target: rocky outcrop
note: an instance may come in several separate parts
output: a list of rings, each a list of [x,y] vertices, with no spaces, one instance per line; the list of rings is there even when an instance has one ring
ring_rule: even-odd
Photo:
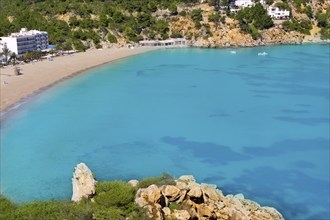
[[[283,217],[276,209],[268,207],[262,207],[258,204],[250,200],[245,199],[242,194],[225,196],[215,185],[197,183],[192,176],[183,176],[176,180],[176,185],[164,185],[162,186],[152,185],[147,188],[139,189],[136,196],[135,202],[141,207],[145,209],[148,216],[153,219],[163,220],[172,218],[182,220],[197,219],[201,220],[218,219],[233,219],[248,220],[252,219],[265,220],[280,220],[284,219]]]
[[[203,19],[201,22],[201,27],[197,28],[192,20],[189,16],[182,17],[180,16],[172,20],[169,24],[171,32],[179,33],[187,39],[189,40],[189,45],[193,47],[215,48],[232,47],[250,47],[266,45],[289,44],[299,44],[309,42],[319,42],[330,43],[327,41],[322,41],[320,38],[320,29],[315,21],[311,19],[304,13],[297,11],[293,5],[291,5],[292,11],[292,18],[298,20],[310,20],[312,24],[312,29],[310,32],[310,36],[296,31],[289,31],[282,27],[283,20],[274,20],[274,26],[271,28],[263,30],[259,30],[260,36],[258,39],[253,39],[251,35],[242,31],[238,21],[228,16],[221,12],[224,19],[223,21],[216,23],[208,21],[208,17],[215,10],[207,4],[202,4],[194,7],[202,9]],[[329,1],[325,1],[322,3],[319,1],[310,1],[309,3],[313,10],[316,17],[316,11],[321,11],[325,14],[326,9],[330,7]],[[190,10],[186,9],[184,10],[188,11]]]
[[[82,198],[86,197],[87,198],[95,194],[95,189],[96,181],[93,176],[93,174],[89,168],[83,163],[79,163],[75,168],[73,175],[72,182],[73,190],[72,201],[79,202]]]

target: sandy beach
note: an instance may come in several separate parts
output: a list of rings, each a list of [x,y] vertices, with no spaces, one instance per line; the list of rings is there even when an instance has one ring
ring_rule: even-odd
[[[14,66],[8,66],[4,68],[0,68],[1,91],[0,95],[1,102],[0,111],[3,112],[10,109],[17,103],[26,98],[36,93],[41,91],[58,82],[72,76],[85,70],[91,68],[119,59],[153,50],[155,48],[147,48],[139,47],[134,49],[124,48],[113,48],[97,50],[97,49],[90,50],[86,52],[78,53],[56,57],[54,57],[52,61],[46,59],[42,61],[34,62],[22,65],[17,65],[23,70],[23,75],[18,76],[14,74]]]

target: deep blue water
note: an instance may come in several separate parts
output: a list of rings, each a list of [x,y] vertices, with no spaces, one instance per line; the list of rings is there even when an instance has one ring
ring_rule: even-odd
[[[236,49],[236,54],[230,53],[231,49],[182,49],[160,50],[133,57],[94,69],[55,86],[32,99],[3,122],[1,126],[1,192],[17,202],[46,199],[71,199],[71,179],[74,166],[83,161],[96,173],[98,180],[129,179],[160,175],[164,170],[177,177],[184,174],[194,175],[198,181],[216,184],[226,193],[243,193],[246,197],[266,206],[274,206],[288,219],[329,219],[329,45],[299,45]],[[256,55],[265,51],[267,56]]]

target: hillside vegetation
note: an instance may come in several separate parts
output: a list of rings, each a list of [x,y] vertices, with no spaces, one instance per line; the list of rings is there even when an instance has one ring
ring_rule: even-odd
[[[252,42],[268,39],[264,35],[270,36],[269,30],[275,29],[280,30],[281,36],[285,32],[290,38],[292,31],[296,36],[311,35],[325,39],[330,39],[330,3],[326,0],[287,0],[279,1],[267,0],[265,5],[257,4],[253,7],[244,9],[235,14],[231,14],[229,10],[230,0],[211,0],[202,4],[197,0],[71,0],[0,0],[0,36],[5,36],[13,32],[18,32],[22,27],[48,31],[50,44],[56,45],[58,49],[68,49],[84,50],[90,47],[98,48],[115,44],[123,45],[127,43],[134,43],[144,39],[162,39],[184,37],[191,41],[194,46],[222,46],[239,45],[239,39],[248,44]],[[292,17],[277,27],[264,9],[270,5],[291,10]]]
[[[93,198],[93,203],[90,199],[85,199],[77,203],[70,201],[58,200],[60,201],[36,201],[18,205],[15,204],[5,197],[0,194],[0,220],[53,220],[57,219],[80,220],[123,220],[127,219],[134,220],[144,220],[151,219],[146,216],[144,211],[134,202],[136,192],[140,188],[147,187],[153,184],[159,185],[168,184],[175,184],[173,177],[166,173],[165,173],[158,177],[151,177],[142,179],[137,187],[132,186],[126,182],[122,181],[102,181],[97,183],[96,188],[96,194]]]

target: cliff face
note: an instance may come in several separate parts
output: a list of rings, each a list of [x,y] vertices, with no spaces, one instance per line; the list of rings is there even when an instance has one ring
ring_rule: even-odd
[[[95,188],[96,182],[91,171],[84,163],[79,163],[76,167],[73,174],[72,182],[73,190],[72,201],[76,201],[74,202],[80,201],[83,197],[87,198],[92,195],[95,194]]]
[[[267,220],[284,220],[283,216],[275,209],[270,207],[262,207],[258,204],[250,200],[244,199],[243,194],[225,196],[222,192],[213,185],[196,183],[194,177],[190,176],[183,176],[176,180],[176,185],[166,185],[160,186],[152,185],[147,188],[139,189],[136,196],[135,202],[147,212],[148,217],[158,220],[173,219],[185,220],[194,219],[204,220],[217,219],[235,219],[246,220],[250,219]]]
[[[201,22],[202,28],[197,28],[192,20],[189,16],[181,17],[174,19],[170,22],[170,28],[172,32],[178,32],[190,40],[190,45],[196,47],[243,47],[278,44],[300,44],[306,42],[316,42],[320,41],[320,29],[317,25],[316,17],[318,12],[324,12],[330,8],[330,2],[326,1],[322,2],[318,1],[312,1],[307,5],[301,7],[303,8],[309,6],[312,8],[313,14],[313,18],[309,18],[304,12],[299,12],[293,4],[290,4],[292,15],[292,19],[301,21],[302,20],[306,20],[311,22],[312,28],[309,35],[294,31],[289,31],[284,29],[282,24],[285,20],[275,20],[272,28],[259,31],[261,37],[255,40],[253,39],[251,35],[244,32],[240,29],[238,21],[227,16],[224,11],[219,12],[224,19],[216,24],[216,23],[207,21],[210,14],[214,13],[214,8],[209,6],[206,4],[202,4],[193,8],[188,8],[180,9],[190,12],[194,9],[202,9],[203,19]]]

